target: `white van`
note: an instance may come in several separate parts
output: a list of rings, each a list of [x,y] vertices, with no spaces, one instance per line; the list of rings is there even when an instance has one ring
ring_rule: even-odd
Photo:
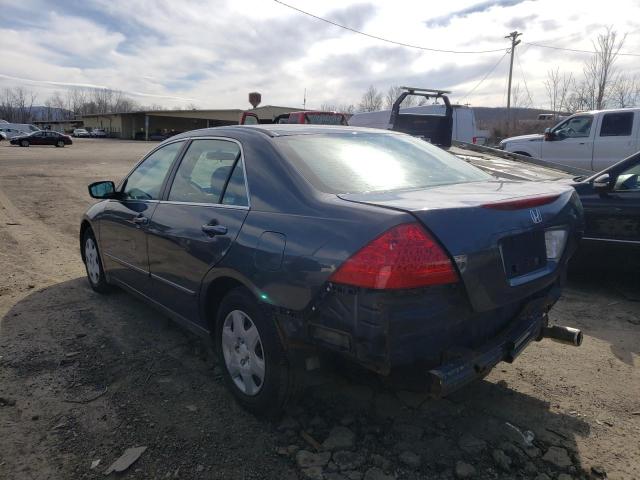
[[[453,123],[452,140],[469,143],[483,145],[489,136],[489,132],[478,129],[474,113],[471,107],[460,105],[452,105],[453,109]],[[390,129],[390,120],[391,110],[383,110],[382,111],[355,113],[348,121],[348,125],[353,126],[386,129]],[[442,104],[436,104],[413,107],[401,108],[400,113],[427,114],[445,114],[445,106]]]
[[[500,141],[500,148],[507,151],[545,160],[551,162],[594,171],[600,171],[640,150],[640,108],[626,108],[584,112],[575,114],[561,121],[555,126],[546,130],[544,134],[526,135],[508,138]]]
[[[11,123],[3,121],[0,125],[0,130],[6,134],[9,139],[14,137],[20,135],[31,133],[35,131],[39,131],[40,129],[33,125],[29,124],[25,124]]]

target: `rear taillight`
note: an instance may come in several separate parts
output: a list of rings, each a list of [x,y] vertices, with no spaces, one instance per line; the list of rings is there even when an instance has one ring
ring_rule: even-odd
[[[553,195],[549,195],[532,197],[523,198],[512,200],[501,201],[484,204],[481,207],[500,210],[513,210],[531,208],[551,203],[558,199],[560,196],[558,193]]]
[[[405,289],[458,282],[458,277],[448,256],[432,237],[416,223],[397,225],[376,238],[344,262],[330,278],[331,282],[373,289]]]

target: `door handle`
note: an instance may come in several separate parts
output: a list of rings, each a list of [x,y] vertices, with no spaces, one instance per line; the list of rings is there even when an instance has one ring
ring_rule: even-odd
[[[148,222],[148,218],[144,216],[140,215],[142,216],[137,216],[132,219],[132,222],[137,225],[143,225],[147,223]]]
[[[210,236],[223,235],[227,234],[228,229],[224,226],[220,225],[214,225],[206,224],[201,227],[203,232]]]

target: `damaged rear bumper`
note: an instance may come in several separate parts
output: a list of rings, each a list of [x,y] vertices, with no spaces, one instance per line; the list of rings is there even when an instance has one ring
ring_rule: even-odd
[[[546,314],[541,309],[545,306],[536,301],[537,304],[530,304],[513,322],[508,328],[481,348],[465,356],[427,371],[426,387],[428,391],[436,396],[445,396],[476,379],[481,378],[488,374],[493,367],[501,361],[512,362],[526,347],[532,340],[541,340],[543,329],[548,323]]]

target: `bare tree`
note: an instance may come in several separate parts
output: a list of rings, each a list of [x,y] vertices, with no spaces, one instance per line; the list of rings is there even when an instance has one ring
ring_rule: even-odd
[[[14,88],[5,88],[0,99],[0,117],[10,122],[19,123],[30,123],[33,119],[33,108],[36,97],[36,94],[22,87],[16,87]]]
[[[573,84],[573,75],[564,73],[561,76],[560,71],[558,66],[555,70],[549,70],[547,73],[547,77],[544,83],[548,98],[551,111],[556,115],[566,109],[566,105],[568,98],[570,89]]]
[[[512,88],[511,97],[511,104],[513,108],[530,108],[532,105],[532,101],[530,97],[526,91],[521,89],[520,82]]]
[[[397,86],[390,86],[387,91],[384,97],[384,105],[386,109],[391,109],[396,100],[400,95],[403,91],[401,87]],[[412,95],[408,95],[403,101],[401,106],[404,108],[408,107],[419,106],[423,105],[427,103],[426,97],[419,97]]]
[[[640,84],[638,81],[637,77],[631,77],[624,75],[619,75],[615,82],[612,89],[612,101],[616,107],[624,108],[629,107],[636,106],[640,98]]]
[[[352,114],[355,112],[355,106],[352,104],[337,104],[328,102],[324,102],[326,103],[321,104],[320,109],[323,111],[330,112],[332,111],[341,113]]]
[[[386,109],[391,109],[396,100],[403,90],[398,86],[390,86],[387,91],[384,98],[385,106]]]
[[[53,108],[59,109],[61,119],[70,119],[78,115],[110,113],[124,113],[133,111],[140,108],[137,103],[125,95],[122,91],[106,89],[93,88],[87,89],[77,88],[73,88],[61,93],[55,91],[47,101]]]
[[[359,111],[365,112],[376,111],[381,109],[383,104],[383,96],[372,84],[363,95],[360,103],[358,107]]]
[[[597,39],[593,44],[595,52],[591,59],[587,61],[584,67],[584,74],[586,85],[586,93],[592,96],[591,102],[596,109],[601,109],[606,108],[607,102],[612,94],[613,84],[616,77],[616,72],[615,63],[626,38],[626,34],[619,40],[617,32],[610,27],[608,27],[605,33],[598,35]]]

